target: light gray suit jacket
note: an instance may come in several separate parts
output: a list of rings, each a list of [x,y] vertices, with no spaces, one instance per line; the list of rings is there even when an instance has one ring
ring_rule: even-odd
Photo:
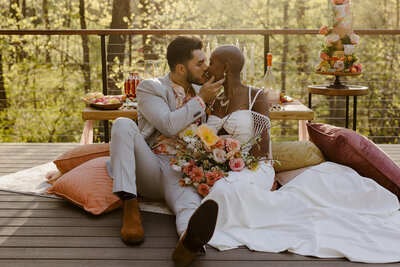
[[[142,134],[149,146],[153,145],[157,137],[161,134],[167,137],[173,136],[177,134],[183,129],[199,118],[201,118],[201,122],[205,122],[205,113],[204,109],[196,99],[192,99],[181,108],[176,111],[176,103],[171,81],[168,73],[167,75],[161,78],[144,80],[137,86],[138,118],[138,126]],[[193,86],[197,95],[199,88],[198,86]]]

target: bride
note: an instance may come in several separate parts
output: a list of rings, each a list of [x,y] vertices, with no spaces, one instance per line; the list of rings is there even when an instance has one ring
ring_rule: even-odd
[[[219,180],[212,188],[208,196],[202,202],[211,199],[218,203],[219,211],[217,223],[214,234],[209,244],[220,250],[233,249],[243,245],[252,250],[270,252],[279,252],[287,250],[294,253],[326,258],[345,257],[352,261],[376,263],[400,261],[400,218],[399,203],[397,197],[370,179],[361,176],[351,168],[331,162],[326,162],[310,168],[276,191],[270,191],[274,178],[274,170],[271,165],[270,132],[266,95],[259,89],[248,87],[240,83],[240,72],[244,63],[243,53],[234,46],[222,46],[214,50],[210,58],[209,74],[218,80],[225,76],[224,91],[213,103],[212,111],[206,123],[221,135],[232,135],[242,142],[248,140],[261,133],[262,141],[259,147],[255,145],[251,148],[250,153],[257,156],[265,156],[266,160],[261,163],[258,170],[252,171],[246,169],[240,172],[230,172],[228,177]]]

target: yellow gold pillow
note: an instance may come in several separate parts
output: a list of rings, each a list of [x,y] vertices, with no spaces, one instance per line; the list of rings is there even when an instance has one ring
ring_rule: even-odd
[[[318,147],[310,141],[293,141],[289,142],[280,142],[272,143],[272,156],[275,161],[274,166],[275,172],[279,173],[280,172],[292,170],[315,165],[322,163],[326,161],[322,153]]]

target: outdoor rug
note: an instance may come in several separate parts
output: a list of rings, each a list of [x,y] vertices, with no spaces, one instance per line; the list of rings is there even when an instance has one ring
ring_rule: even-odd
[[[4,176],[0,176],[0,190],[5,191],[45,197],[56,198],[60,198],[60,197],[46,193],[46,189],[51,186],[51,185],[46,182],[47,180],[45,176],[48,172],[58,170],[53,162],[49,162],[41,165]],[[164,214],[173,214],[164,202],[154,201],[139,198],[139,204],[142,211],[146,211]]]

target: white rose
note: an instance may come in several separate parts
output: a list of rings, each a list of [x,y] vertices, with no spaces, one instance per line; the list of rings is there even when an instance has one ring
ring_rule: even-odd
[[[350,55],[354,54],[355,50],[355,49],[354,45],[344,45],[344,54],[346,55]]]
[[[180,172],[182,170],[181,166],[176,165],[172,165],[172,169],[175,171]]]
[[[326,37],[326,42],[327,44],[331,44],[338,41],[340,39],[339,36],[340,35],[334,34],[328,34]]]
[[[187,177],[183,179],[185,180],[184,181],[186,185],[190,184],[191,180],[191,179]]]

